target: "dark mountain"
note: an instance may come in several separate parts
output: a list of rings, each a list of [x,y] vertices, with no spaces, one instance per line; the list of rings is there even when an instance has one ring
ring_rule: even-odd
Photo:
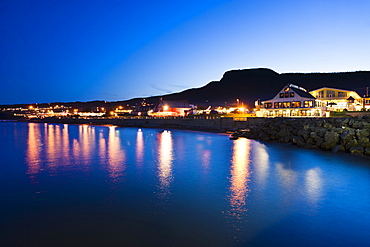
[[[333,87],[341,89],[347,89],[357,91],[362,97],[366,92],[366,87],[370,87],[370,71],[349,72],[337,73],[290,73],[280,74],[270,69],[262,68],[254,69],[234,70],[225,72],[220,81],[213,81],[202,87],[198,88],[190,89],[177,93],[159,96],[149,97],[145,99],[147,103],[151,103],[155,104],[161,96],[165,100],[177,101],[178,100],[186,100],[190,103],[205,107],[210,105],[215,106],[235,106],[238,100],[246,105],[251,109],[254,107],[254,102],[258,99],[265,100],[270,99],[276,95],[280,89],[284,87],[287,83],[292,83],[310,90],[317,89],[323,87]],[[58,103],[50,103],[49,105],[61,104],[78,108],[85,108],[92,109],[99,107],[113,108],[119,105],[138,105],[142,102],[143,98],[135,98],[130,100],[113,102],[97,101],[86,102]]]
[[[182,92],[163,96],[165,98],[169,100],[187,100],[192,103],[203,105],[211,104],[216,105],[228,105],[236,104],[236,99],[238,99],[246,104],[252,109],[254,105],[254,101],[258,99],[265,100],[269,99],[275,96],[277,92],[288,83],[292,83],[310,90],[317,89],[323,87],[332,87],[357,91],[362,97],[366,92],[366,87],[370,86],[370,71],[349,72],[337,73],[291,73],[279,74],[272,70],[263,68],[257,69],[233,70],[225,73],[220,81],[216,82],[211,82],[205,86],[200,88],[186,90]]]

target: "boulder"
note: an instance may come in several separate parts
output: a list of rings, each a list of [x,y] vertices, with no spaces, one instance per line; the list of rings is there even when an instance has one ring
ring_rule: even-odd
[[[351,154],[363,154],[364,152],[364,148],[361,146],[354,146],[356,147],[351,147],[349,150]]]
[[[370,146],[370,142],[369,138],[365,137],[361,137],[359,138],[358,139],[358,144],[361,146],[366,147]]]
[[[358,141],[355,139],[351,139],[353,140],[348,141],[345,145],[346,150],[349,150],[354,147],[358,146]]]
[[[339,141],[339,134],[333,131],[329,131],[331,132],[326,132],[324,136],[324,138],[325,142],[338,143]]]
[[[365,155],[370,155],[370,147],[366,147],[364,150]]]
[[[306,130],[302,129],[298,131],[297,135],[303,137],[305,141],[306,140],[310,137],[309,136],[310,132]]]
[[[368,137],[370,134],[370,130],[368,129],[357,129],[356,132],[356,136],[359,138],[364,137]]]
[[[340,137],[341,137],[342,141],[345,143],[351,140],[355,137],[355,130],[353,129],[347,129],[344,131],[343,132]]]
[[[342,145],[337,145],[331,149],[333,150],[331,151],[338,153],[346,152],[345,151],[345,147]]]

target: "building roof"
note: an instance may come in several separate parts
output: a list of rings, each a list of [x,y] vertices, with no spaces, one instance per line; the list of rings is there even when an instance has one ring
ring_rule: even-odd
[[[167,105],[172,108],[191,108],[191,107],[187,101],[171,101],[163,100],[163,105]]]
[[[299,95],[300,96],[305,98],[309,98],[316,99],[314,96],[309,93],[299,89],[292,87],[290,87],[292,91],[293,91]]]
[[[344,89],[335,88],[329,87],[323,87],[313,90],[309,91],[311,92],[325,89],[337,90],[351,92],[356,92],[354,90]]]

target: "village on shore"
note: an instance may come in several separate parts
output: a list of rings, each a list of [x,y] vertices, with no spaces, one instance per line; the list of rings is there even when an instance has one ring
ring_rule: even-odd
[[[46,118],[77,118],[99,118],[103,117],[107,118],[141,117],[145,116],[157,118],[172,117],[187,117],[203,115],[218,115],[238,118],[265,117],[269,118],[274,117],[291,117],[295,118],[308,117],[325,117],[349,115],[365,115],[370,114],[370,97],[367,87],[366,95],[361,96],[356,91],[327,87],[323,87],[312,91],[308,91],[302,87],[292,84],[286,84],[272,99],[266,100],[256,100],[253,108],[246,105],[238,99],[233,103],[228,106],[216,106],[200,107],[187,101],[168,101],[161,97],[156,104],[147,103],[144,98],[140,104],[132,105],[127,104],[107,107],[81,108],[75,108],[72,106],[49,104],[33,104],[26,107],[18,106],[14,107],[8,106],[0,108],[1,112],[13,117],[27,119],[37,118],[41,119]]]

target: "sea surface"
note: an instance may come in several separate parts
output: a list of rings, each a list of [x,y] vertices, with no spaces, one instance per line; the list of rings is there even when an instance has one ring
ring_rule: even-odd
[[[267,143],[247,139],[229,140],[228,135],[181,130],[125,128],[110,126],[47,124],[0,121],[0,246],[232,246],[310,246],[319,247],[370,246],[370,160],[352,155],[302,149],[289,144]]]

